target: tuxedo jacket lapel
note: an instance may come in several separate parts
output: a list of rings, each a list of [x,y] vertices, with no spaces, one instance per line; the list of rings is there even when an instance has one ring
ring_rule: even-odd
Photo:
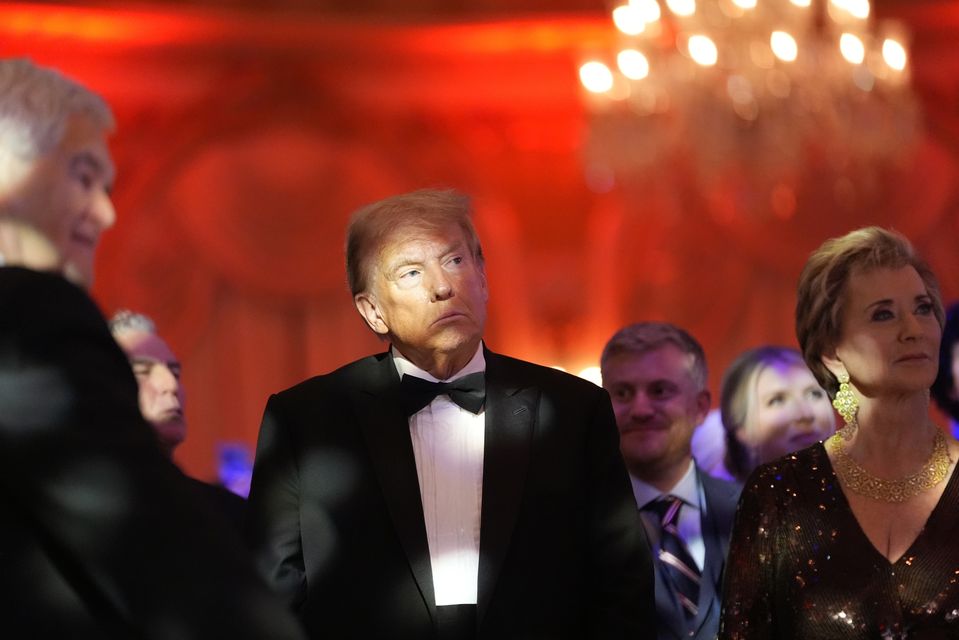
[[[516,378],[505,360],[487,350],[485,354],[487,393],[485,409],[485,438],[478,589],[478,620],[482,620],[487,609],[504,561],[517,518],[524,491],[532,437],[540,393],[538,389],[526,386],[523,381]]]
[[[478,590],[478,620],[485,613],[508,550],[523,494],[540,390],[527,387],[513,376],[509,366],[494,354],[486,351],[487,397],[485,407],[485,434]],[[353,395],[353,401],[382,492],[414,577],[432,616],[436,610],[430,558],[418,481],[408,422],[399,397],[399,378],[389,354],[383,354],[370,373],[367,383]]]
[[[435,601],[430,558],[417,473],[407,417],[403,410],[399,395],[399,377],[389,353],[381,355],[371,371],[367,383],[353,394],[353,401],[359,420],[361,430],[366,441],[375,472],[396,531],[406,555],[413,575],[430,613],[434,617]]]

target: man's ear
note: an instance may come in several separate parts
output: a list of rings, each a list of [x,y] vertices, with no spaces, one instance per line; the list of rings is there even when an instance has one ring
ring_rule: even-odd
[[[481,263],[480,268],[481,283],[483,295],[483,301],[488,302],[489,297],[488,282],[485,270],[485,264]]]
[[[383,335],[388,334],[389,328],[381,315],[377,306],[373,295],[368,292],[359,293],[354,296],[354,302],[358,311],[372,331],[378,334]]]
[[[696,420],[697,418],[697,425],[702,423],[706,418],[709,412],[711,404],[711,395],[709,391],[704,389],[698,393],[696,397],[697,411]]]

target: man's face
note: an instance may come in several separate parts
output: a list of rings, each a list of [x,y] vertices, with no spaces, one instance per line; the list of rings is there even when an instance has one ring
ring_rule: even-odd
[[[620,448],[628,469],[640,478],[657,476],[682,464],[687,464],[690,457],[690,443],[694,429],[704,420],[709,408],[709,394],[695,385],[690,372],[692,358],[670,342],[662,346],[641,354],[624,353],[609,358],[602,368],[603,387],[610,393],[620,435]]]
[[[170,452],[186,438],[186,424],[184,414],[185,393],[180,382],[180,364],[166,343],[155,334],[138,331],[123,331],[117,337],[117,341],[130,360],[139,388],[139,405],[144,418],[153,426],[164,448]]]
[[[66,277],[80,286],[90,287],[93,279],[94,256],[101,233],[115,223],[115,214],[109,194],[114,179],[114,169],[106,143],[105,132],[85,116],[73,116],[69,121],[60,144],[50,152],[37,158],[23,184],[15,188],[5,207],[37,233],[24,241],[23,250],[27,261],[60,271]],[[31,253],[41,256],[38,260],[31,260]]]
[[[437,354],[472,357],[481,339],[486,317],[487,285],[484,270],[471,253],[462,229],[455,224],[434,232],[403,229],[396,230],[373,259],[371,283],[368,292],[356,295],[357,308],[374,331],[387,336],[400,352],[415,363],[433,361]]]

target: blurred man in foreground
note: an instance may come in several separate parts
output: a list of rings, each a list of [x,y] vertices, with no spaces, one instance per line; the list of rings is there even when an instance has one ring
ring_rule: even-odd
[[[115,173],[105,140],[114,120],[104,100],[58,73],[23,60],[1,60],[0,65],[0,264],[0,410],[0,594],[0,622],[5,638],[299,638],[298,627],[257,578],[237,536],[224,521],[205,512],[178,471],[163,454],[138,410],[136,385],[124,355],[112,339],[101,313],[82,289],[92,282],[94,254],[101,233],[115,222],[109,193]]]

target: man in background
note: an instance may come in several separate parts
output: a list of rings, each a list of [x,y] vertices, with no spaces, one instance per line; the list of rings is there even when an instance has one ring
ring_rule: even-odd
[[[177,447],[183,442],[187,434],[187,426],[185,414],[185,391],[181,381],[181,364],[168,345],[158,334],[154,321],[145,315],[127,310],[120,310],[108,321],[111,333],[127,356],[138,385],[140,412],[153,429],[163,450],[171,460]],[[218,509],[241,531],[244,525],[245,500],[221,486],[207,483],[188,477],[198,493]]]
[[[647,322],[630,325],[617,332],[606,345],[601,358],[602,384],[610,394],[620,435],[620,449],[632,480],[633,492],[654,551],[656,609],[658,616],[657,637],[661,640],[688,638],[710,640],[717,635],[720,614],[721,578],[740,486],[707,476],[693,462],[690,445],[694,430],[706,417],[710,404],[705,356],[700,344],[685,331],[669,323]]]
[[[0,273],[0,594],[0,635],[12,638],[158,638],[174,640],[208,638],[301,638],[297,624],[259,580],[236,532],[197,502],[182,475],[163,454],[138,410],[136,385],[124,355],[112,339],[102,315],[83,289],[92,283],[94,255],[101,233],[113,224],[115,215],[109,194],[115,173],[105,139],[113,127],[113,117],[103,99],[58,73],[23,60],[0,60]]]

